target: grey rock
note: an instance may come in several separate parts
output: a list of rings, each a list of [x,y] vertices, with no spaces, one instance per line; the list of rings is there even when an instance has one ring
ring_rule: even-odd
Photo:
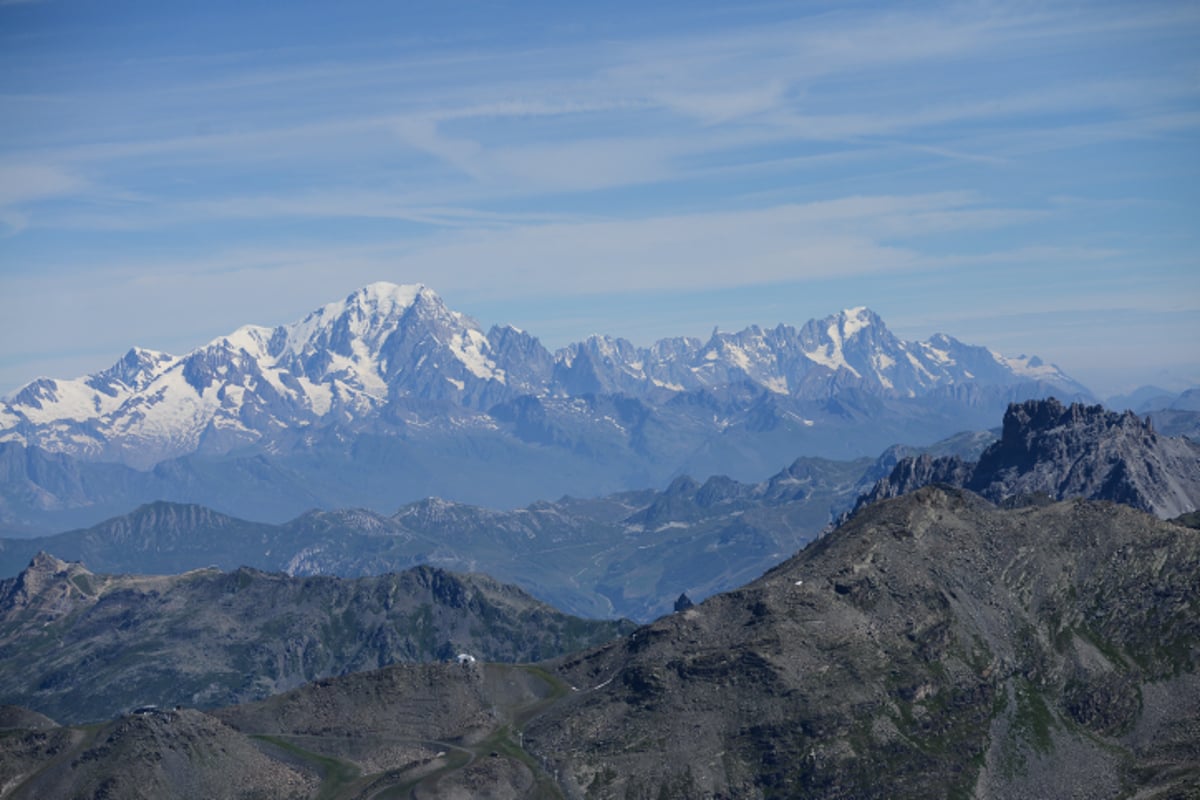
[[[1131,412],[1115,413],[1100,406],[1075,403],[1066,406],[1053,398],[1011,405],[1006,413],[1000,440],[985,449],[975,463],[954,456],[938,457],[923,455],[900,460],[889,474],[859,500],[859,507],[886,497],[894,497],[935,482],[967,488],[995,502],[1042,494],[1056,499],[1080,497],[1118,502],[1168,519],[1200,508],[1200,445],[1186,438],[1164,437],[1155,431],[1153,423]]]

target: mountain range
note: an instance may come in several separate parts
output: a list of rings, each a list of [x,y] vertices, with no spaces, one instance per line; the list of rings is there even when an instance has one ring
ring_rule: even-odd
[[[103,572],[161,574],[213,566],[228,570],[244,566],[296,575],[368,576],[428,564],[463,572],[485,570],[496,578],[517,584],[558,608],[589,617],[626,617],[645,622],[670,611],[680,592],[698,599],[743,584],[810,541],[903,457],[918,452],[974,458],[995,437],[987,432],[954,437],[924,450],[892,446],[877,458],[844,461],[802,457],[762,482],[740,482],[725,476],[710,476],[702,482],[682,475],[661,490],[645,489],[586,499],[566,497],[506,512],[433,498],[407,504],[390,516],[363,509],[312,511],[281,524],[251,522],[199,506],[158,501],[86,528],[48,536],[0,539],[0,576],[16,576],[40,550]]]
[[[367,576],[428,564],[464,572],[484,570],[498,579],[518,584],[541,599],[569,612],[592,617],[626,617],[646,621],[669,611],[681,591],[701,597],[745,583],[816,536],[830,520],[830,507],[844,508],[871,483],[860,480],[870,461],[843,463],[803,459],[762,484],[744,484],[715,477],[702,484],[682,477],[662,491],[628,492],[590,500],[565,499],[505,512],[433,499],[406,505],[391,517],[364,510],[313,511],[280,525],[242,520],[199,506],[157,502],[83,530],[27,539],[0,539],[0,575],[16,575],[41,550],[104,572],[158,574],[215,566],[229,571],[244,566],[302,576],[316,575]]]
[[[464,652],[483,660],[509,662],[537,661],[597,644],[633,630],[633,622],[585,620],[563,614],[515,588],[482,575],[459,575],[426,566],[386,575],[348,579],[268,574],[244,567],[227,573],[210,568],[173,575],[109,575],[94,573],[81,564],[39,554],[19,576],[0,582],[0,702],[31,708],[66,723],[105,720],[148,704],[167,709],[181,704],[205,708],[260,699],[318,679],[405,662],[447,661]]]
[[[998,433],[961,434],[922,450],[892,446],[874,460],[836,461],[802,457],[763,481],[741,482],[719,474],[700,481],[681,475],[661,490],[628,491],[597,498],[563,498],[505,512],[436,499],[417,500],[389,516],[366,510],[313,511],[281,524],[245,521],[199,506],[157,502],[87,528],[44,537],[0,539],[0,576],[19,574],[39,550],[83,563],[100,572],[171,573],[213,565],[229,571],[244,566],[296,575],[367,576],[428,564],[461,572],[484,571],[568,612],[589,617],[624,617],[644,622],[670,612],[681,592],[696,600],[745,584],[816,538],[846,511],[935,482],[969,488],[997,503],[1019,504],[1039,495],[1055,500],[1077,497],[1118,502],[1171,518],[1200,507],[1200,447],[1186,438],[1162,437],[1144,419],[1081,404],[1064,405],[1053,398],[1010,405]]]
[[[674,613],[613,642],[536,665],[468,664],[403,665],[319,681],[261,701],[205,713],[184,709],[144,712],[83,728],[55,728],[41,715],[6,709],[12,727],[0,740],[0,774],[13,799],[53,796],[345,798],[369,797],[646,798],[928,798],[1186,798],[1200,790],[1200,611],[1195,587],[1200,579],[1200,539],[1196,531],[1122,506],[1081,500],[1003,510],[962,489],[927,487],[865,508],[847,523],[746,586]]]
[[[842,459],[870,456],[897,442],[923,444],[988,425],[1012,401],[1054,394],[1067,398],[1091,397],[1086,388],[1038,357],[1007,357],[938,333],[926,341],[902,341],[868,308],[854,308],[805,324],[662,340],[644,348],[610,336],[594,336],[551,353],[531,334],[506,325],[485,330],[423,286],[377,283],[316,310],[296,323],[271,328],[247,326],[182,356],[134,348],[107,370],[75,380],[36,379],[0,403],[0,522],[11,533],[63,530],[157,499],[199,503],[246,517],[279,521],[314,507],[362,506],[384,511],[426,495],[504,508],[562,494],[589,496],[661,484],[682,474],[726,474],[738,480],[759,480],[799,454]]]

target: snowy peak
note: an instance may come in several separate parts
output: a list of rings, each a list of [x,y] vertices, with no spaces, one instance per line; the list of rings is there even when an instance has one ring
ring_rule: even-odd
[[[178,359],[166,353],[135,347],[129,350],[119,361],[107,370],[85,379],[88,384],[99,391],[115,396],[119,390],[114,384],[129,390],[135,391],[143,389]]]
[[[340,404],[359,410],[377,405],[396,395],[451,399],[472,393],[471,384],[505,380],[504,370],[497,365],[488,338],[473,320],[449,309],[435,292],[421,284],[405,285],[377,282],[352,293],[343,300],[325,305],[297,323],[277,328],[268,349],[277,358],[276,365],[295,377],[328,387]]]
[[[384,283],[373,283],[350,294],[343,300],[327,304],[304,317],[300,322],[280,328],[281,336],[275,340],[276,354],[286,354],[306,358],[318,350],[331,349],[344,357],[354,355],[354,343],[358,342],[368,349],[378,351],[389,336],[398,328],[403,317],[420,302],[436,312],[450,313],[436,294],[422,285],[400,285]]]
[[[814,363],[834,372],[843,370],[857,378],[873,379],[885,388],[891,388],[891,382],[882,372],[895,364],[901,344],[889,330],[879,316],[866,307],[856,307],[822,319],[809,321],[800,332],[800,343],[805,356]]]

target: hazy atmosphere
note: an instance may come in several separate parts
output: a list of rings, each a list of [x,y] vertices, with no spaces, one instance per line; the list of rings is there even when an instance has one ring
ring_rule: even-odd
[[[457,3],[163,3],[9,0],[0,11],[0,393],[40,376],[71,377],[106,367],[133,344],[181,354],[241,325],[286,323],[369,282],[424,283],[480,322],[517,324],[552,348],[600,331],[645,344],[658,337],[806,321],[850,306],[869,305],[903,338],[942,332],[1010,354],[1036,352],[1104,396],[1150,382],[1175,390],[1200,381],[1200,265],[1196,214],[1200,180],[1200,6],[1195,2],[1089,3]]]

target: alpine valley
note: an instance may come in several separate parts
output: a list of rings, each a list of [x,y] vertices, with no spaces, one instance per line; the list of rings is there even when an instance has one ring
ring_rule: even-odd
[[[684,474],[757,481],[801,455],[842,460],[872,457],[896,442],[921,445],[995,424],[1009,402],[1053,394],[1065,400],[1092,398],[1086,388],[1038,357],[1007,357],[939,333],[921,342],[901,341],[870,309],[856,308],[804,324],[662,340],[644,348],[610,336],[594,336],[551,353],[533,335],[506,325],[484,330],[423,286],[374,283],[295,322],[274,328],[247,326],[182,356],[134,348],[108,370],[74,380],[36,379],[0,404],[0,528],[10,535],[30,535],[89,525],[155,499],[193,503],[252,519],[281,522],[313,508],[363,507],[387,512],[427,495],[503,509],[565,494],[587,497],[666,484]]]

